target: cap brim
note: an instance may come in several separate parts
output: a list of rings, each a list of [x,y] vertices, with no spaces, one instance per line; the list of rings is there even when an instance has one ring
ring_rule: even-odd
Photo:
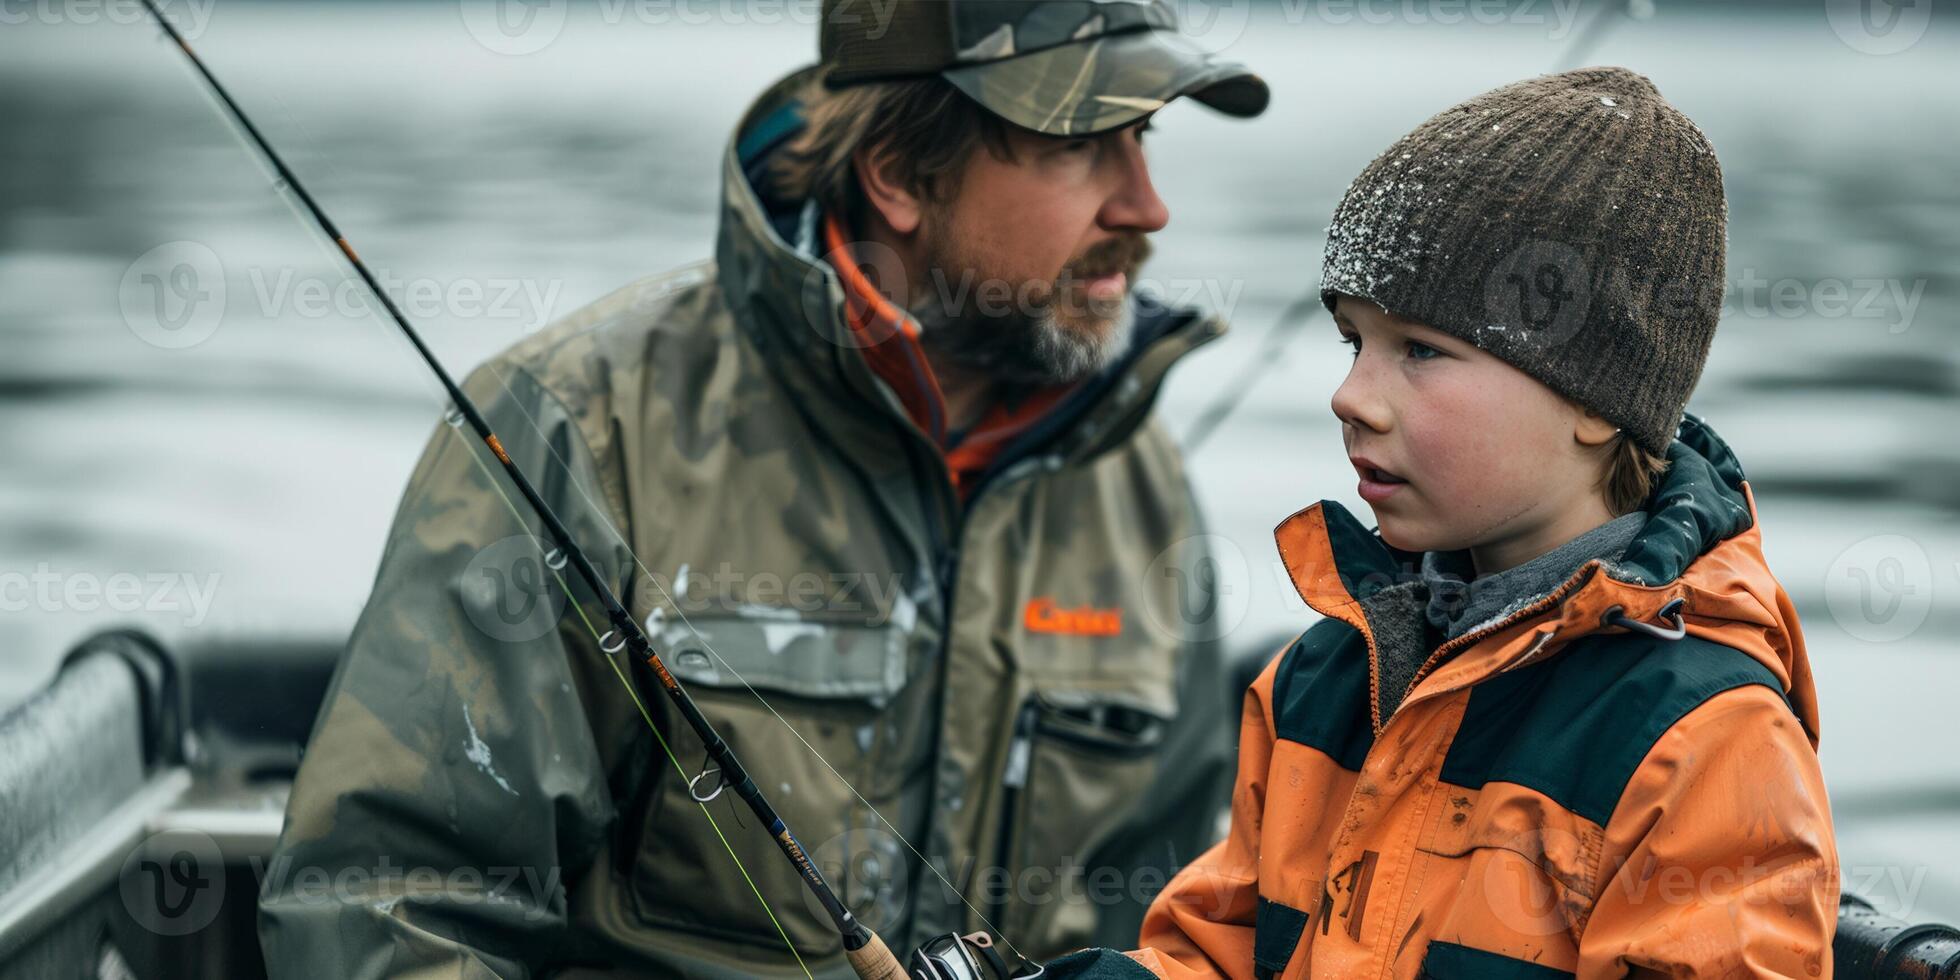
[[[1106,36],[1079,43],[1066,44],[994,62],[957,67],[941,73],[948,81],[993,113],[1018,126],[1055,137],[1091,135],[1126,125],[1157,111],[1180,96],[1188,96],[1230,116],[1253,117],[1264,111],[1271,97],[1267,84],[1243,65],[1217,60],[1169,30],[1146,30]]]

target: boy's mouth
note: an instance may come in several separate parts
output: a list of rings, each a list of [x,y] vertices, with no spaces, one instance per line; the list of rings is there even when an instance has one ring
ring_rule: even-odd
[[[1348,463],[1354,464],[1354,472],[1360,473],[1360,478],[1381,484],[1403,484],[1410,481],[1379,466],[1374,465],[1374,461],[1366,457],[1348,457]]]
[[[1405,478],[1380,467],[1366,457],[1355,456],[1350,459],[1361,479],[1357,493],[1370,504],[1377,504],[1389,498],[1408,482]]]

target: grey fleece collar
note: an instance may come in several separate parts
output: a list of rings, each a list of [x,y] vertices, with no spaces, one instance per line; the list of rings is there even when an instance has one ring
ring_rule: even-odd
[[[1441,632],[1444,643],[1547,594],[1592,559],[1611,561],[1620,558],[1647,522],[1647,515],[1637,510],[1604,523],[1545,554],[1507,570],[1474,577],[1467,552],[1425,553],[1420,572],[1428,594],[1425,616],[1429,624]]]
[[[1544,555],[1504,571],[1476,578],[1468,552],[1425,553],[1418,577],[1383,588],[1358,602],[1375,640],[1379,718],[1387,719],[1404,698],[1421,666],[1438,646],[1538,600],[1594,558],[1610,562],[1620,558],[1648,520],[1645,512],[1632,512],[1601,525]]]

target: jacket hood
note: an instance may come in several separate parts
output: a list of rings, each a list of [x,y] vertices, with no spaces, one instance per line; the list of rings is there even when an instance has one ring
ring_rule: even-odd
[[[1404,704],[1470,686],[1499,673],[1552,656],[1577,639],[1592,634],[1628,630],[1608,619],[1665,626],[1676,603],[1687,633],[1747,653],[1773,672],[1815,747],[1819,732],[1815,688],[1795,608],[1764,560],[1756,503],[1736,455],[1705,421],[1687,413],[1668,452],[1669,468],[1645,507],[1648,522],[1617,561],[1591,560],[1554,588],[1517,603],[1498,616],[1438,648],[1424,664]],[[1376,642],[1361,600],[1415,574],[1421,557],[1392,549],[1337,502],[1321,501],[1286,519],[1274,533],[1295,588],[1313,609],[1360,629],[1374,660]]]
[[[736,320],[774,372],[834,435],[846,435],[850,419],[881,421],[880,411],[911,424],[904,410],[867,363],[847,321],[845,291],[825,257],[792,246],[804,202],[780,200],[763,181],[770,157],[804,125],[798,94],[810,82],[816,69],[810,66],[781,79],[756,100],[739,125],[724,154],[722,209],[716,256],[719,278]],[[1126,439],[1146,418],[1170,366],[1197,347],[1224,334],[1223,319],[1161,304],[1136,293],[1136,342],[1125,359],[1079,387],[1079,391],[1030,442],[1051,440],[1062,455],[1080,459],[1110,448]]]

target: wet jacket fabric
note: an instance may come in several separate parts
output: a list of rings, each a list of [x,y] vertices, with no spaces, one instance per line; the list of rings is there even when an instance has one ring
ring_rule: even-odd
[[[492,359],[466,381],[508,452],[556,509],[842,896],[899,951],[988,917],[1032,956],[1127,941],[1170,873],[1213,842],[1230,786],[1230,704],[1212,618],[1174,573],[1202,557],[1202,530],[1178,454],[1150,408],[1169,367],[1223,329],[1215,319],[1142,303],[1133,354],[1046,412],[959,495],[944,457],[853,343],[835,270],[785,240],[796,202],[775,202],[749,178],[797,125],[793,77],[766,94],[744,121],[727,156],[716,262],[630,284]],[[816,977],[847,976],[837,939],[791,865],[731,793],[697,806],[688,785],[706,766],[703,747],[640,665],[603,654],[604,615],[575,580],[567,600],[535,522],[472,437],[439,424],[405,491],[374,587],[314,726],[262,898],[260,931],[272,977],[803,977],[783,935]],[[652,735],[621,676],[632,683],[673,758]]]
[[[1137,951],[1088,953],[1057,964],[1056,977],[1282,978],[1829,977],[1838,892],[1837,855],[1817,758],[1818,708],[1801,631],[1789,599],[1765,565],[1754,501],[1733,453],[1705,423],[1689,415],[1668,454],[1672,465],[1647,510],[1647,521],[1617,560],[1593,559],[1545,591],[1431,651],[1406,698],[1384,713],[1370,600],[1403,577],[1419,557],[1393,552],[1337,504],[1322,501],[1279,526],[1278,544],[1298,592],[1325,616],[1272,662],[1246,697],[1230,837],[1182,872],[1153,905]],[[1679,601],[1687,635],[1671,640],[1624,624],[1668,625],[1664,611]]]

